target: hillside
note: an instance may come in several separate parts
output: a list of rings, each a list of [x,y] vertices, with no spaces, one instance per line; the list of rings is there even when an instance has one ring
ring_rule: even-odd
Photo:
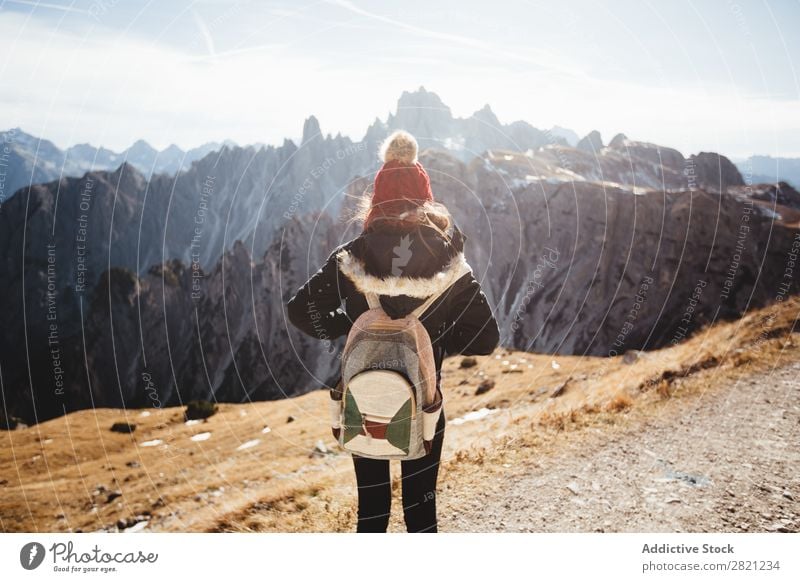
[[[678,529],[725,531],[796,531],[800,530],[798,433],[799,297],[792,297],[733,321],[706,327],[684,343],[650,352],[631,352],[612,358],[543,355],[501,350],[464,368],[460,357],[445,362],[444,379],[448,423],[440,488],[440,512],[443,531],[671,531]],[[182,408],[81,410],[34,426],[0,433],[1,530],[11,531],[351,531],[354,525],[354,482],[349,457],[335,453],[326,423],[325,392],[318,391],[283,401],[220,405],[220,411],[205,422],[184,423]],[[123,421],[137,424],[132,435],[110,432],[111,424]],[[397,498],[391,529],[402,530]],[[476,396],[477,385],[489,378],[496,385]]]

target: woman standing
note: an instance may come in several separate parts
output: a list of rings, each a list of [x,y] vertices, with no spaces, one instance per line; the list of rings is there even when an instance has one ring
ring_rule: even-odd
[[[303,286],[288,303],[289,320],[303,332],[319,339],[331,339],[348,334],[354,321],[369,308],[367,294],[377,295],[382,309],[392,319],[405,317],[434,295],[439,296],[419,318],[433,343],[438,401],[441,406],[441,363],[446,354],[484,355],[492,352],[499,342],[498,328],[487,301],[463,254],[464,236],[453,223],[445,207],[434,202],[427,174],[417,160],[417,142],[408,132],[398,131],[388,137],[381,149],[383,166],[376,176],[373,195],[365,212],[363,231],[358,237],[336,249],[321,268]],[[426,443],[426,454],[418,459],[401,461],[403,511],[408,532],[437,532],[436,485],[446,420],[443,412],[439,415],[433,440]],[[390,461],[353,455],[358,491],[358,532],[386,532],[391,502]],[[332,399],[340,398],[339,390],[331,390]]]

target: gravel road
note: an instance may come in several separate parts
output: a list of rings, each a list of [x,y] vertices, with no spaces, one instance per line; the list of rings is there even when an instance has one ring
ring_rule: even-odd
[[[640,415],[621,425],[594,429],[579,438],[567,436],[554,451],[510,464],[495,487],[451,487],[440,494],[440,531],[635,532],[800,532],[800,363],[793,363],[766,374],[747,376],[730,386],[667,401],[656,415]]]

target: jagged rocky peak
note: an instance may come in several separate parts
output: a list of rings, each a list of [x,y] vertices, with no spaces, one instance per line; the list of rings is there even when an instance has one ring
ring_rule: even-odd
[[[123,161],[113,172],[109,172],[100,170],[96,171],[88,172],[85,177],[90,176],[94,180],[102,182],[106,181],[118,190],[125,191],[138,191],[145,187],[147,179],[135,165],[128,161]]]
[[[487,103],[483,108],[475,112],[472,117],[484,123],[493,127],[500,127],[500,122],[491,108]]]
[[[319,136],[321,137],[321,131],[319,123],[317,119],[314,115],[312,115],[306,119],[303,126],[303,131],[301,145],[304,145]]]
[[[249,249],[241,239],[237,239],[230,250],[226,254],[227,260],[234,260],[240,262],[249,266],[251,262],[251,257]]]
[[[151,146],[148,142],[143,139],[139,139],[130,146],[125,152],[129,157],[133,156],[146,155],[152,155],[158,153],[156,149]]]
[[[365,137],[367,139],[376,135],[385,133],[387,129],[386,124],[377,116],[372,123],[368,128]]]
[[[604,147],[601,135],[598,130],[593,130],[578,142],[577,149],[578,149],[592,153],[598,152]]]
[[[717,153],[711,152],[701,152],[688,158],[691,164],[698,183],[703,184],[706,189],[722,192],[725,192],[730,186],[744,186],[745,182],[741,174],[734,164],[726,157]]]
[[[0,140],[5,144],[20,147],[28,146],[29,147],[35,147],[41,144],[54,148],[57,147],[47,140],[38,138],[24,131],[19,126],[5,131],[0,132]]]
[[[368,127],[363,140],[366,147],[372,151],[386,136],[388,134],[388,130],[387,126],[380,118],[376,117],[372,124]]]
[[[624,149],[627,141],[628,141],[628,137],[623,133],[617,133],[614,137],[609,144],[609,148],[619,150]]]
[[[132,182],[138,185],[147,181],[146,177],[142,173],[135,165],[128,161],[123,161],[113,172],[109,173],[101,171],[90,172],[91,175],[102,178],[103,176],[107,175],[110,182],[115,183],[120,182],[120,180],[125,181],[128,183]]]
[[[396,115],[390,116],[389,125],[390,129],[404,129],[419,137],[424,136],[444,138],[449,137],[454,133],[454,121],[450,108],[443,103],[439,96],[420,87],[416,92],[404,92],[398,101]]]
[[[297,148],[297,146],[292,140],[288,138],[284,138],[282,145],[281,144],[280,149],[289,153],[290,154],[294,152]],[[271,146],[268,146],[268,150]]]
[[[436,111],[441,111],[446,113],[448,117],[452,116],[450,108],[444,104],[440,97],[436,93],[428,91],[422,86],[416,91],[412,92],[404,91],[398,101],[397,111],[399,116],[400,111],[406,108],[421,109],[430,109]]]

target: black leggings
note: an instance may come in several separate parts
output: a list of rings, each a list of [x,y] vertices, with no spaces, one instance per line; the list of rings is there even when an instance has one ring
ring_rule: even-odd
[[[401,462],[402,486],[402,500],[405,524],[408,532],[437,532],[436,503],[436,485],[446,422],[443,409],[437,424],[430,453],[418,459]],[[389,520],[391,501],[390,461],[364,458],[353,455],[358,491],[358,519],[357,532],[386,532]]]

